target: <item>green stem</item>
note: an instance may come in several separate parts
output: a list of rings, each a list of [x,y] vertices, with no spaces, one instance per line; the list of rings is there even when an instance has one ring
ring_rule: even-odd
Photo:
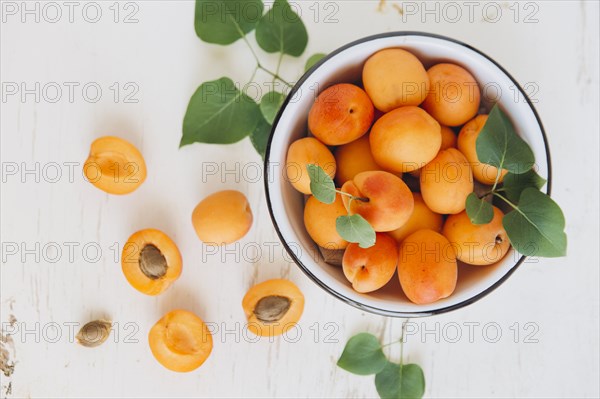
[[[338,190],[334,190],[335,192],[341,194],[339,195],[344,195],[348,197],[352,200],[358,200],[364,202],[369,202],[370,200],[369,198],[363,197],[357,197],[345,192]]]
[[[273,77],[273,78],[278,80],[280,81],[290,88],[293,88],[293,85],[284,79],[276,73],[271,71],[264,67],[259,63],[258,64],[258,68],[262,70]]]
[[[494,192],[499,182],[500,177],[502,172],[502,169],[501,168],[497,168],[497,175],[495,179],[495,181],[491,190],[491,192]]]
[[[277,65],[275,72],[275,74],[279,74],[282,61],[284,53],[282,52],[280,52]],[[275,76],[273,76],[273,79],[271,83],[274,89],[275,80],[276,80]]]
[[[497,193],[499,192],[494,192],[493,194],[498,197],[504,201],[514,209],[518,211],[522,214],[523,214],[519,209],[517,205],[513,204],[513,203],[503,196],[499,194]]]
[[[405,333],[407,324],[410,319],[408,318],[403,322],[402,327],[400,343],[401,347],[400,348],[400,364],[401,368],[400,369],[400,373],[402,373],[403,358],[404,340]]]

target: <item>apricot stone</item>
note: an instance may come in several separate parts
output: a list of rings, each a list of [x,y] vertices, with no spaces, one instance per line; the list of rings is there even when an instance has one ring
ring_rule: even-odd
[[[370,139],[371,150],[376,163],[387,170],[399,172],[408,172],[416,170],[428,163],[438,154],[442,142],[441,125],[425,111],[419,107],[411,106],[406,106],[387,113],[376,122],[371,130]]]
[[[425,100],[430,86],[428,74],[420,60],[410,52],[399,48],[388,48],[380,51],[371,56],[364,65],[362,76],[365,89],[373,102],[376,108],[384,112],[388,112],[396,108],[409,105],[418,106]]]
[[[309,112],[308,121],[309,129],[315,137],[325,144],[330,145],[342,145],[358,139],[368,131],[373,121],[374,115],[374,107],[368,95],[359,87],[351,84],[341,83],[330,87],[319,94]]]
[[[414,209],[412,214],[406,223],[400,228],[390,232],[389,235],[395,239],[399,243],[409,235],[421,229],[427,229],[439,232],[441,231],[443,223],[443,216],[430,210],[425,203],[420,193],[413,193],[414,201]]]
[[[479,225],[475,225],[471,223],[470,219],[465,211],[458,214],[449,216],[444,225],[443,234],[450,242],[456,246],[457,258],[462,262],[473,265],[489,265],[497,262],[505,256],[510,247],[510,242],[503,227],[502,220],[504,215],[501,210],[493,205],[494,216],[490,223]]]
[[[331,204],[326,204],[321,202],[311,195],[305,204],[304,213],[304,223],[307,231],[315,243],[321,247],[329,249],[343,249],[347,247],[348,243],[338,233],[336,227],[336,219],[340,216],[346,215],[347,211],[343,203],[341,196],[337,193],[335,201]]]
[[[314,137],[306,137],[295,141],[291,144],[288,150],[286,162],[286,175],[288,180],[294,188],[304,194],[311,194],[310,185],[310,179],[306,167],[310,164],[314,164],[319,166],[333,179],[336,173],[336,162],[334,157],[329,148]]]

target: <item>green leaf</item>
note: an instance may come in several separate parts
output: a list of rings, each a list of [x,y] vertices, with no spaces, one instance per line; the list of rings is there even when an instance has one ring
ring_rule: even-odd
[[[368,248],[374,245],[376,240],[376,235],[371,225],[359,214],[355,214],[353,215],[349,215],[339,216],[336,220],[336,230],[344,240],[354,243],[358,243],[360,248]]]
[[[538,189],[542,188],[546,182],[546,180],[537,174],[533,168],[527,172],[522,174],[507,173],[504,178],[503,183],[503,189],[508,199],[516,203],[518,203],[521,194],[524,189],[530,187]]]
[[[305,65],[305,71],[307,71],[310,69],[318,62],[327,55],[323,53],[317,53],[313,55],[307,60],[307,61]]]
[[[267,93],[262,97],[260,105],[260,109],[264,118],[269,124],[273,124],[274,120],[286,97],[281,93],[274,91],[272,91]]]
[[[222,144],[228,144],[236,142],[249,135],[255,128],[261,118],[261,113],[258,105],[249,97],[237,89],[231,79],[224,77],[217,80],[203,83],[196,91],[190,101],[183,121],[183,134],[180,144],[182,146],[196,142]]]
[[[260,20],[256,28],[256,39],[260,47],[268,53],[278,52],[297,57],[303,53],[308,43],[308,33],[300,17],[294,11],[286,0],[276,0],[271,8]]]
[[[254,29],[262,17],[264,6],[261,0],[196,0],[194,25],[197,36],[205,42],[222,45],[227,45],[233,43],[241,38]]]
[[[350,338],[345,347],[342,354],[337,363],[337,366],[352,373],[360,375],[366,375],[375,374],[381,371],[387,365],[387,359],[382,350],[382,347],[379,341],[374,335],[367,333],[360,333]]]
[[[335,185],[332,179],[319,165],[310,164],[306,166],[310,181],[310,186],[311,192],[317,200],[326,204],[330,204],[335,201],[336,193]]]
[[[466,200],[466,212],[470,219],[471,223],[477,225],[486,224],[490,222],[493,218],[493,207],[489,202],[482,198],[480,199],[477,194],[473,192],[469,194]]]
[[[264,118],[260,118],[260,120],[256,127],[250,135],[250,139],[254,147],[264,161],[267,144],[271,133],[272,127]]]
[[[528,256],[551,257],[560,257],[566,255],[567,239],[565,232],[565,219],[560,207],[548,196],[537,189],[529,187],[524,189],[521,195],[517,209],[506,214],[503,219],[503,225],[512,244],[519,253]]]
[[[415,364],[400,365],[389,361],[382,371],[376,374],[375,379],[375,383],[377,391],[380,397],[384,399],[398,399],[415,398],[419,399],[423,397],[425,389],[425,379],[421,367]]]
[[[524,173],[531,169],[535,161],[534,155],[531,149],[527,143],[517,135],[509,118],[496,104],[492,109],[476,141],[476,148],[477,156],[480,162],[494,166],[501,169],[506,169],[511,172],[517,174]]]

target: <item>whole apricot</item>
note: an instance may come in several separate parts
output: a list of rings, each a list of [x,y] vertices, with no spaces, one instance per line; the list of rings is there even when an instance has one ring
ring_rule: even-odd
[[[472,224],[469,217],[465,211],[455,215],[450,215],[446,221],[443,228],[443,234],[450,242],[456,246],[457,258],[462,262],[473,265],[489,265],[497,262],[505,256],[510,247],[510,242],[503,227],[502,220],[504,215],[501,210],[493,205],[493,219],[487,224],[476,225]]]
[[[444,236],[432,230],[422,229],[406,237],[400,245],[399,253],[398,272],[400,283],[404,292],[410,301],[417,304],[428,304],[449,296],[455,291],[458,273],[456,255],[452,246]]]
[[[83,171],[86,179],[98,188],[108,193],[113,194],[121,195],[130,193],[134,191],[145,181],[147,173],[144,158],[138,149],[131,143],[121,138],[112,136],[106,136],[96,139],[91,145],[90,152],[88,157],[83,166]]]
[[[253,220],[253,215],[249,204],[245,195],[239,191],[231,190],[227,190],[214,193],[201,200],[192,212],[192,223],[197,234],[201,241],[214,245],[224,245],[232,243],[244,237],[251,227]]]
[[[398,247],[396,241],[385,233],[376,233],[376,240],[374,245],[368,248],[361,248],[357,243],[351,243],[344,253],[342,264],[343,272],[355,291],[362,293],[366,293],[374,291],[382,287],[388,283],[394,275],[398,261]]]
[[[159,363],[169,370],[180,372],[190,372],[201,366],[209,356],[213,347],[212,335],[206,324],[194,313],[184,310],[173,310],[168,313],[155,324],[150,330],[148,339],[152,353]]]
[[[414,205],[413,194],[401,178],[391,173],[383,171],[369,171],[360,173],[343,185],[341,191],[358,198],[350,201],[346,195],[342,198],[349,213],[360,215],[368,221],[376,232],[385,232],[394,230],[402,226],[409,218],[413,211]]]
[[[304,223],[307,231],[315,243],[321,247],[331,249],[343,249],[347,247],[348,243],[338,233],[336,227],[336,219],[340,216],[346,215],[347,211],[343,203],[341,196],[337,193],[335,201],[331,204],[326,204],[321,202],[311,195],[305,204],[304,213]]]
[[[158,295],[167,289],[175,281],[179,278],[182,270],[182,257],[175,243],[162,231],[155,229],[145,229],[132,234],[122,248],[122,270],[128,282],[137,290],[148,295]]]
[[[311,194],[310,185],[310,178],[306,168],[308,164],[314,164],[319,166],[333,179],[336,173],[336,162],[334,157],[330,150],[325,145],[315,138],[311,137],[306,137],[295,141],[289,147],[286,160],[286,175],[288,180],[294,188],[304,194]]]
[[[432,161],[422,168],[420,179],[421,193],[424,201],[429,208],[433,211],[440,214],[455,214],[464,210],[467,196],[473,191],[474,187],[472,172],[468,162],[464,155],[458,149],[450,148],[440,152]]]
[[[396,108],[409,105],[416,106],[420,105],[426,98],[430,85],[428,74],[420,60],[410,52],[399,48],[388,48],[380,51],[371,56],[364,65],[362,76],[365,89],[376,108],[384,112],[388,112]]]
[[[440,148],[440,150],[444,150],[450,148],[457,148],[457,136],[452,129],[447,126],[441,125],[442,141]]]
[[[421,194],[417,193],[413,193],[414,201],[414,209],[409,219],[399,229],[389,232],[389,235],[395,239],[399,243],[409,235],[421,229],[427,229],[439,232],[442,230],[443,220],[443,215],[434,212],[428,208],[423,199]]]
[[[329,87],[319,94],[309,112],[308,123],[310,132],[323,143],[329,145],[342,145],[355,140],[363,135],[369,130],[374,118],[374,107],[368,95],[359,87],[351,84],[343,83]]]
[[[476,142],[481,130],[487,121],[488,115],[479,115],[463,126],[458,136],[458,148],[465,156],[470,163],[476,180],[483,184],[492,185],[495,181],[499,170],[494,166],[480,162],[477,155],[476,146]],[[508,171],[503,169],[499,178],[499,182],[502,182],[504,177]]]
[[[271,279],[263,282],[251,287],[244,297],[242,303],[248,322],[248,330],[259,336],[275,336],[283,334],[296,325],[302,315],[304,306],[304,296],[297,286],[289,280],[281,279]]]
[[[448,63],[443,63],[432,66],[427,72],[430,82],[430,92],[422,105],[439,123],[450,126],[458,126],[464,124],[476,115],[479,109],[480,101],[480,90],[477,82],[470,72],[463,68],[457,65]]]
[[[371,150],[376,163],[387,170],[398,172],[409,172],[420,168],[432,160],[439,151],[442,141],[441,127],[437,121],[421,108],[413,106],[406,106],[389,112],[380,118],[373,126],[370,135]]]

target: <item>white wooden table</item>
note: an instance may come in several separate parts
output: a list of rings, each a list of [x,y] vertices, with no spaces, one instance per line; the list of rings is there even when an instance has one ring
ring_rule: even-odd
[[[201,82],[225,76],[244,82],[251,76],[252,57],[241,42],[226,48],[201,43],[193,31],[194,5],[193,1],[153,1],[77,3],[2,2],[1,53],[2,101],[1,105],[2,217],[1,326],[14,342],[14,374],[2,376],[0,397],[377,397],[372,377],[353,376],[334,365],[350,335],[368,330],[391,342],[399,337],[401,321],[360,312],[323,292],[288,261],[269,220],[261,179],[254,179],[261,160],[247,139],[231,146],[192,145],[178,150],[183,116],[190,96]],[[561,1],[478,3],[471,5],[456,3],[461,14],[441,3],[424,6],[419,2],[388,2],[380,12],[376,1],[300,2],[300,7],[311,38],[303,59],[285,59],[282,74],[292,80],[301,74],[307,55],[329,51],[362,36],[396,30],[417,30],[443,34],[467,42],[493,57],[530,90],[549,136],[554,170],[553,196],[566,211],[569,257],[524,264],[500,289],[469,307],[437,317],[416,320],[404,351],[408,361],[420,363],[426,375],[427,397],[599,397],[599,266],[598,243],[599,54],[598,3]],[[129,287],[115,258],[130,233],[149,226],[164,230],[176,241],[185,259],[182,278],[161,297],[146,297]],[[148,329],[169,309],[189,308],[217,328],[212,356],[199,370],[186,374],[171,373],[154,361],[147,344]],[[250,285],[275,276],[293,279],[306,295],[306,306],[297,337],[257,340],[245,331],[241,299]],[[147,181],[132,195],[120,197],[106,195],[82,179],[81,168],[93,138],[107,134],[119,135],[134,142],[145,156],[149,173]],[[190,221],[192,208],[204,196],[220,189],[237,189],[247,193],[256,219],[251,231],[233,250],[209,254],[196,237]],[[75,345],[72,336],[81,324],[98,317],[112,318],[118,325],[109,342],[94,350]],[[267,65],[275,66],[276,56],[261,55]],[[205,168],[215,166],[218,173],[208,175]],[[398,347],[391,347],[391,355],[397,359]],[[103,15],[93,24],[98,8]]]

